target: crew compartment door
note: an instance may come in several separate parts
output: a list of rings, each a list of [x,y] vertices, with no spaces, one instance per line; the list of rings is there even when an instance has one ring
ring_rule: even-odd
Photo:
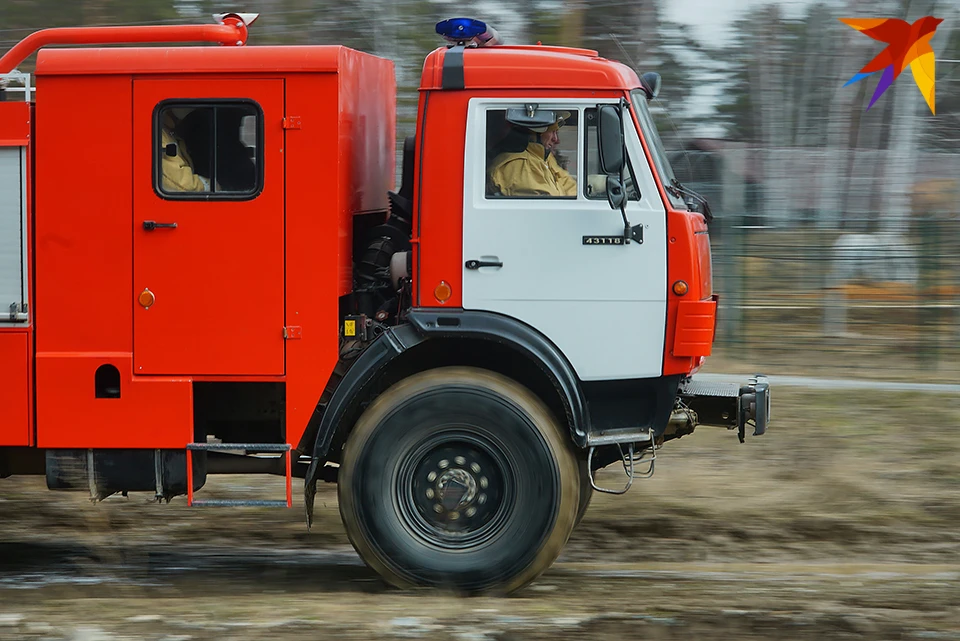
[[[639,192],[626,206],[631,225],[643,225],[642,243],[614,244],[624,231],[622,212],[610,208],[605,196],[597,146],[596,101],[561,101],[530,98],[505,101],[473,100],[469,108],[465,158],[463,249],[463,307],[468,309],[498,312],[529,324],[558,346],[584,381],[661,376],[665,328],[667,263],[665,210],[630,117],[625,118],[627,151]],[[513,197],[501,195],[487,182],[485,170],[498,154],[510,126],[504,123],[504,110],[532,103],[545,110],[566,111],[572,115],[559,131],[561,162],[578,183],[576,197]]]
[[[134,365],[136,374],[171,375],[282,375],[284,371],[284,231],[283,80],[275,79],[205,80],[134,80],[134,216],[134,291],[130,292],[134,323]]]

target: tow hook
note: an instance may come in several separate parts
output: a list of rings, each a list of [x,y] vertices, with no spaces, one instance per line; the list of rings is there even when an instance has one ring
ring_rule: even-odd
[[[748,424],[753,426],[753,436],[763,435],[769,427],[771,414],[771,395],[767,376],[758,374],[739,384],[734,382],[726,383],[689,379],[683,381],[678,390],[678,396],[682,406],[694,410],[698,425],[722,427],[729,429],[737,429],[739,441],[744,443]]]

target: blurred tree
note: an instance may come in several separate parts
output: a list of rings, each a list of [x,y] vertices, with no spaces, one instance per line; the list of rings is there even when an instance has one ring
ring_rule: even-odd
[[[960,7],[954,7],[952,12],[948,13],[948,5],[940,2],[942,15],[936,16],[946,18],[941,24],[932,42],[936,53],[937,63],[935,92],[936,117],[926,114],[927,125],[922,138],[922,147],[933,150],[957,153],[960,149],[960,62],[956,62],[960,59]],[[912,90],[920,95],[915,86]],[[942,62],[949,59],[954,62]]]
[[[0,22],[2,26],[0,48],[5,52],[30,33],[43,28],[116,24],[154,24],[160,22],[173,22],[179,19],[175,0],[138,0],[134,3],[127,0],[77,0],[70,2],[59,0],[4,0],[0,5]],[[21,71],[32,72],[35,65],[35,53],[18,67]]]

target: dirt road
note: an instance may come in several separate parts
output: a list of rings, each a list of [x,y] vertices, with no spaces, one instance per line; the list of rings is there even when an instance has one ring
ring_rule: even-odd
[[[317,499],[318,524],[307,533],[298,491],[294,508],[187,508],[182,498],[158,506],[145,495],[116,496],[92,506],[83,494],[48,492],[41,477],[0,479],[0,639],[192,639],[417,638],[466,640],[599,639],[960,639],[960,413],[952,396],[864,393],[854,396],[784,389],[776,397],[775,425],[766,436],[739,444],[734,433],[705,428],[660,450],[655,477],[637,482],[626,496],[598,495],[558,563],[537,582],[515,597],[463,599],[435,592],[403,593],[386,587],[353,553],[340,526],[334,487],[326,485]],[[207,498],[234,496],[247,490],[267,499],[283,496],[281,478],[213,477],[202,492]],[[621,481],[612,468],[600,480],[612,487]]]

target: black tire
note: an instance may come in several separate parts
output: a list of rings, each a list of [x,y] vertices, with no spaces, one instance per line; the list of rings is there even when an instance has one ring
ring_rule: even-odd
[[[580,484],[580,491],[578,509],[577,515],[575,521],[575,528],[580,524],[591,502],[594,492],[590,480],[589,467],[588,469],[586,458],[582,458],[579,462]]]
[[[567,434],[541,400],[511,379],[485,370],[466,367],[446,367],[420,373],[398,383],[379,396],[362,415],[345,444],[338,476],[339,507],[347,534],[361,558],[390,584],[401,588],[424,587],[444,588],[463,593],[511,593],[530,583],[555,561],[574,527],[580,496],[578,463]]]

